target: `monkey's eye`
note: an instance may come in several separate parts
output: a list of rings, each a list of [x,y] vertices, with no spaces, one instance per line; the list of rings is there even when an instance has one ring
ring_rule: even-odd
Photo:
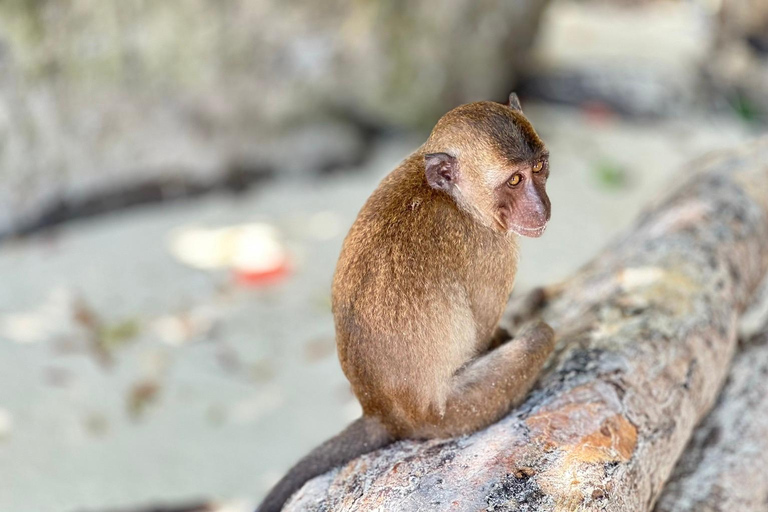
[[[539,173],[543,168],[544,164],[542,160],[539,160],[533,165],[532,170],[535,173]]]
[[[511,187],[513,187],[517,185],[521,182],[521,175],[518,173],[516,173],[508,180],[507,185]]]

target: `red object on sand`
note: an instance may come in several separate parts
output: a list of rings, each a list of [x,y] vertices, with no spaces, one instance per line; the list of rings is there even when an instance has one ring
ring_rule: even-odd
[[[273,284],[280,281],[290,273],[291,268],[286,259],[279,266],[269,269],[264,269],[256,271],[251,270],[235,269],[234,274],[237,281],[242,284],[251,286],[256,285],[264,285]]]

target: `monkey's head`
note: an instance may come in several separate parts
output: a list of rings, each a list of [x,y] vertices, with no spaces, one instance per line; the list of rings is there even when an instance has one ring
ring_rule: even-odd
[[[450,111],[439,120],[423,148],[426,179],[431,187],[447,193],[465,210],[482,223],[505,232],[513,232],[523,236],[538,237],[542,235],[550,218],[551,205],[545,187],[549,172],[548,151],[523,113],[516,94],[512,93],[507,105],[493,102],[480,102],[463,105]]]

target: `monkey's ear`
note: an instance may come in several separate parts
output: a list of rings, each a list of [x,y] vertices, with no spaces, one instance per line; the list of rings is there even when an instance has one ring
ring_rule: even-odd
[[[508,105],[508,106],[514,110],[522,111],[522,108],[518,97],[516,93],[515,92],[511,92],[509,96]]]
[[[431,187],[439,190],[448,191],[452,188],[456,180],[458,172],[458,164],[456,158],[446,153],[433,153],[425,155],[425,172],[428,183]]]

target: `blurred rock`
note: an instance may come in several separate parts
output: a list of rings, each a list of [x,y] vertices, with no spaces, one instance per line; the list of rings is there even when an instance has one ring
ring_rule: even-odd
[[[716,91],[725,94],[734,110],[747,120],[754,120],[758,118],[768,119],[768,30],[768,3],[763,0],[723,0],[717,17],[714,46],[711,56],[704,61],[704,72]]]
[[[710,32],[700,6],[690,2],[665,2],[641,0],[622,0],[591,2],[566,0],[553,4],[544,17],[543,27],[518,90],[525,96],[567,104],[591,107],[598,105],[624,115],[642,117],[674,117],[689,114],[697,108],[701,97],[699,64],[709,46]]]
[[[0,3],[0,194],[0,234],[21,221],[32,223],[42,206],[63,198],[79,199],[141,183],[186,178],[193,190],[210,189],[210,183],[233,169],[321,170],[356,163],[366,150],[365,132],[359,126],[425,127],[451,106],[479,98],[505,98],[514,80],[517,67],[526,54],[548,0],[486,1],[458,0],[436,6],[424,0],[407,2],[332,0],[328,2],[261,0],[163,2],[84,0],[65,2],[9,0]]]

